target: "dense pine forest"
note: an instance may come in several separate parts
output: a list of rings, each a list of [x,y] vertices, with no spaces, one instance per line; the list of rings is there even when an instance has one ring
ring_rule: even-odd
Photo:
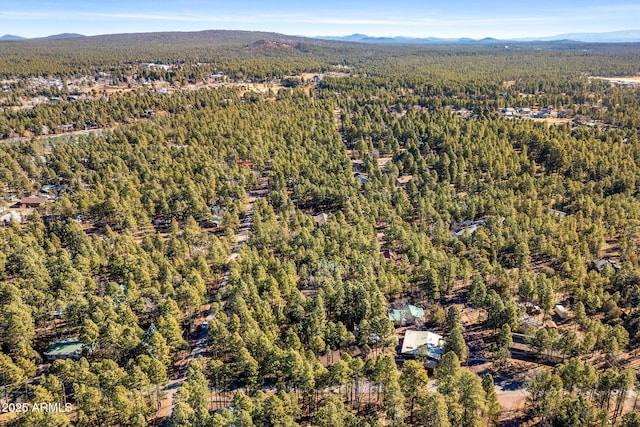
[[[313,40],[271,33],[215,32],[105,36],[74,39],[0,42],[0,379],[0,422],[8,426],[442,426],[640,426],[640,46],[632,44],[531,43],[383,46]],[[411,354],[403,351],[415,331],[443,337],[436,357],[422,346]]]

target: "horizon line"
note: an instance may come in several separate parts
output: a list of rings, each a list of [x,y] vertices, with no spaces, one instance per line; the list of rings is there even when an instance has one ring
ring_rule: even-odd
[[[377,39],[384,40],[403,40],[401,39],[421,41],[436,40],[448,41],[463,40],[479,41],[490,39],[497,41],[553,41],[570,40],[572,39],[560,38],[567,36],[602,36],[636,32],[638,33],[634,38],[640,41],[640,28],[624,29],[602,32],[574,32],[550,35],[534,36],[521,36],[504,38],[488,35],[481,37],[451,36],[452,37],[432,36],[423,36],[393,35],[392,36],[382,35],[367,34],[356,32],[350,34],[340,35],[315,35],[311,36],[295,34],[289,34],[263,30],[219,29],[212,28],[203,30],[169,30],[163,31],[121,32],[94,34],[83,34],[72,32],[66,32],[51,34],[45,36],[27,37],[8,33],[0,36],[0,41],[7,41],[34,40],[52,38],[58,36],[71,36],[67,38],[95,37],[123,35],[146,34],[179,33],[196,33],[212,31],[246,32],[253,33],[265,33],[276,34],[284,36],[326,40],[343,41],[348,38],[358,36],[362,39],[369,39],[373,41]],[[16,37],[16,40],[1,40],[6,37]],[[351,40],[357,42],[360,40]]]

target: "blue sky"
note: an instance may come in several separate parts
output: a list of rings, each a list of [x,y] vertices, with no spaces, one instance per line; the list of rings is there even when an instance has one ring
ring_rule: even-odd
[[[640,2],[627,0],[598,1],[588,0],[541,1],[525,0],[498,1],[466,0],[432,1],[381,0],[357,1],[325,0],[321,1],[281,0],[277,2],[248,0],[240,1],[206,0],[112,0],[106,1],[80,0],[0,0],[0,34],[12,34],[28,37],[37,37],[66,32],[74,32],[88,35],[160,31],[194,31],[210,29],[232,29],[270,31],[293,35],[348,35],[356,32],[377,36],[448,37],[499,38],[536,37],[578,32],[605,32],[640,28]]]

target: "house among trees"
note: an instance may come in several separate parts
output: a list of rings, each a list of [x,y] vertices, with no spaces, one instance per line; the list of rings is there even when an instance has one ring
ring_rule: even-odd
[[[368,180],[368,176],[364,174],[358,173],[354,173],[354,177],[359,180],[362,185],[364,185]]]
[[[36,208],[47,201],[47,199],[42,197],[34,196],[30,196],[26,197],[22,197],[20,203],[22,207],[32,208]]]
[[[526,313],[530,315],[538,315],[542,313],[542,308],[539,306],[531,302],[521,302],[517,304],[517,305],[524,308]]]
[[[209,208],[211,212],[212,216],[212,218],[210,222],[213,227],[217,228],[221,226],[225,213],[226,213],[226,209],[220,206],[216,205],[210,205]]]
[[[238,167],[245,167],[254,168],[255,166],[254,162],[248,160],[244,160],[242,161],[238,161],[237,164]]]
[[[568,214],[566,212],[554,209],[550,209],[549,212],[554,215],[560,217],[566,217]]]
[[[554,310],[555,313],[563,320],[567,319],[569,315],[569,314],[566,308],[562,305],[555,305]]]
[[[58,126],[58,129],[63,132],[71,132],[75,130],[75,125],[71,124],[62,124]]]
[[[512,342],[509,348],[512,357],[516,359],[527,360],[535,360],[537,356],[536,350],[532,348],[530,344],[528,343],[525,334],[513,333],[512,336]]]
[[[513,117],[515,116],[516,112],[515,108],[510,107],[506,107],[506,108],[501,109],[501,112],[504,117]]]
[[[65,185],[61,185],[45,184],[41,188],[38,196],[47,199],[56,199],[61,193],[65,191],[67,187]]]
[[[8,226],[12,221],[14,221],[18,223],[22,223],[22,221],[23,217],[21,213],[16,211],[10,211],[0,216],[0,225]]]
[[[525,330],[528,328],[537,328],[543,325],[544,321],[543,311],[541,307],[533,303],[529,302],[522,302],[517,304],[519,308],[520,307],[524,308],[521,318],[521,324],[523,329]]]
[[[56,341],[50,345],[44,353],[50,363],[51,362],[62,359],[71,359],[78,360],[80,357],[85,344],[76,337],[70,337],[72,338],[67,338]]]
[[[461,237],[467,232],[472,235],[480,226],[484,226],[487,222],[483,220],[472,221],[470,220],[466,220],[459,224],[455,224],[452,228],[453,234],[457,237]]]
[[[355,159],[351,160],[353,170],[359,172],[363,171],[364,167],[364,161],[359,159]]]
[[[323,212],[313,216],[313,219],[317,226],[321,226],[328,222],[328,217],[327,213]]]
[[[414,324],[423,320],[425,314],[424,309],[411,304],[406,304],[399,308],[392,309],[388,315],[389,319],[393,322],[395,326],[403,326],[411,324]]]
[[[427,364],[430,360],[433,367],[435,366],[445,352],[445,342],[442,336],[429,331],[407,330],[404,337],[400,353],[404,356],[414,356],[422,354],[427,357]]]
[[[613,260],[607,257],[606,257],[599,260],[593,262],[593,266],[598,272],[602,272],[606,267],[608,265],[616,271],[621,269],[621,268],[620,264]]]
[[[169,226],[171,223],[171,219],[169,218],[165,218],[165,216],[161,214],[157,214],[159,215],[156,215],[152,221],[152,222],[154,226],[163,227]]]

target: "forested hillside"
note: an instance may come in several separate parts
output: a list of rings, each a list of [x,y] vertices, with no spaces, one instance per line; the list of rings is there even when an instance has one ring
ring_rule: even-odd
[[[404,426],[556,425],[563,426],[640,425],[638,397],[640,360],[640,86],[612,83],[596,78],[640,75],[640,46],[568,44],[381,46],[319,41],[262,33],[205,32],[108,36],[65,40],[0,42],[0,195],[0,381],[4,423],[10,426]],[[429,331],[444,337],[443,354],[436,359],[420,348],[409,357],[401,351],[408,330]],[[51,344],[66,338],[82,344],[78,354],[53,358]],[[392,309],[410,305],[414,326],[394,320]],[[38,402],[62,403],[61,411],[26,410]]]

